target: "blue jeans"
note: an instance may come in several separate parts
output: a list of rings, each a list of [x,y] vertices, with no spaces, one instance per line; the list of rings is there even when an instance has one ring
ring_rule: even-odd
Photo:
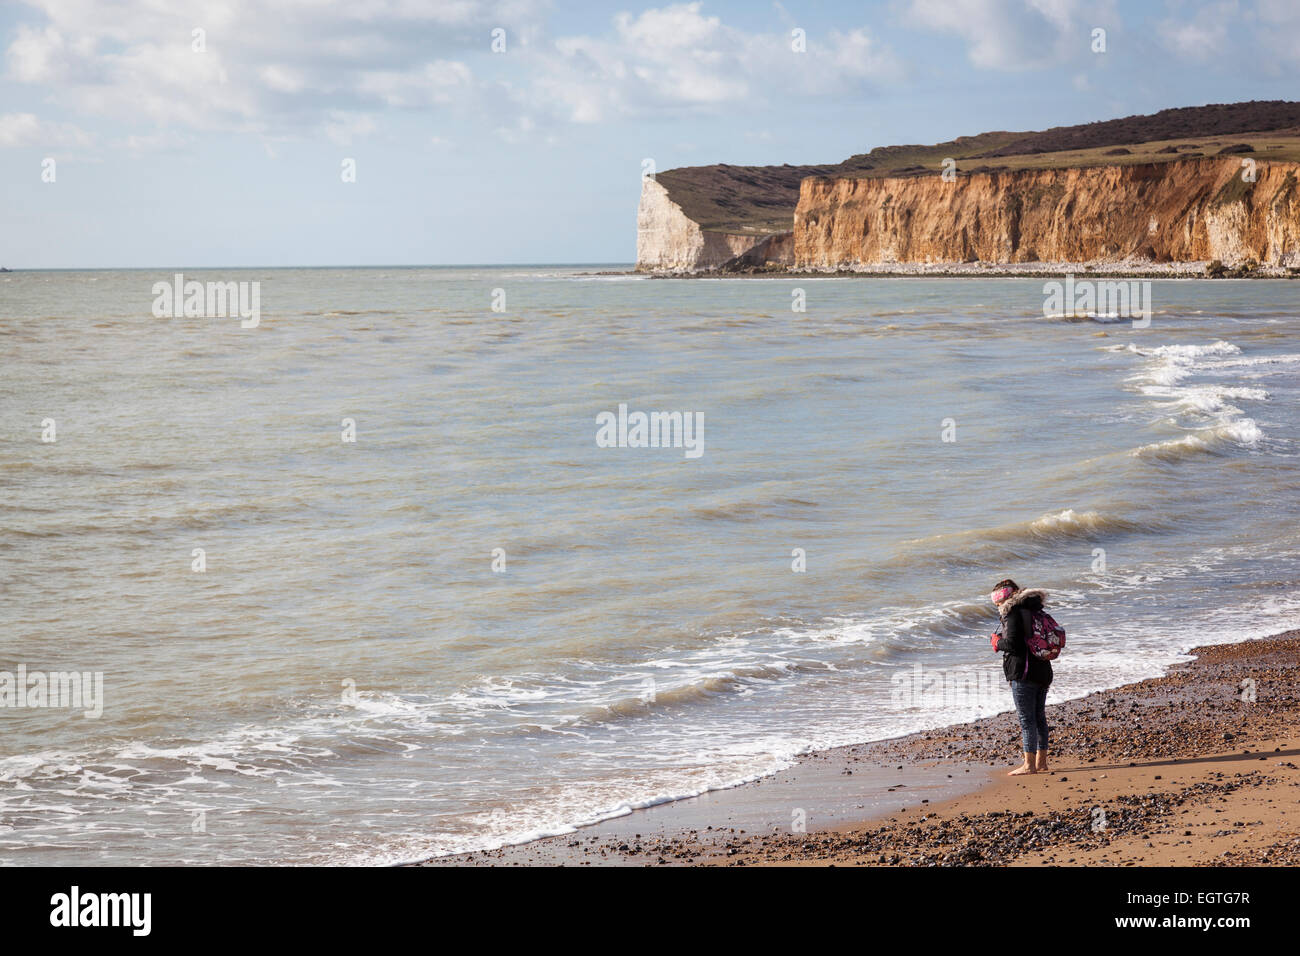
[[[1029,753],[1048,750],[1048,727],[1045,714],[1045,701],[1048,687],[1027,681],[1016,680],[1010,682],[1012,694],[1022,731],[1023,751]]]

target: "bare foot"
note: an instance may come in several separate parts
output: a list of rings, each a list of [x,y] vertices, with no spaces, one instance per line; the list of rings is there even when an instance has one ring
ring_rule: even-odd
[[[1032,774],[1037,772],[1034,767],[1026,763],[1008,773],[1009,776]]]
[[[1047,762],[1043,760],[1037,763],[1035,772],[1040,773],[1046,773],[1050,772]]]

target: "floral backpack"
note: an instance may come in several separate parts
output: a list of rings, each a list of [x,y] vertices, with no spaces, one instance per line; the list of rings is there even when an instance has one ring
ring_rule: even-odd
[[[1066,631],[1046,610],[1026,611],[1030,616],[1030,626],[1028,630],[1027,643],[1030,654],[1041,660],[1055,660],[1064,648],[1066,643]],[[992,636],[992,646],[996,649],[999,638],[1003,636],[1003,629],[1001,624]]]
[[[1038,659],[1050,661],[1056,659],[1064,648],[1066,641],[1066,632],[1045,609],[1031,612],[1031,627],[1027,639],[1029,652]]]

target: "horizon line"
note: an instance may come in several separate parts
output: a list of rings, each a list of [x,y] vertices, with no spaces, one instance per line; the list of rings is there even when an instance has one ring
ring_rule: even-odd
[[[570,261],[566,262],[507,262],[374,264],[260,265],[208,265],[94,266],[26,267],[0,267],[7,273],[30,272],[89,271],[207,271],[224,269],[233,270],[354,269],[395,269],[541,267],[554,268],[560,267],[603,266],[635,268],[635,262]]]

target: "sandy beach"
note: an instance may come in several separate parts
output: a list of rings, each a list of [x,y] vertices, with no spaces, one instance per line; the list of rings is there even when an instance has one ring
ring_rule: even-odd
[[[644,810],[574,833],[503,849],[430,861],[430,865],[1022,866],[1196,866],[1295,865],[1300,862],[1300,630],[1269,638],[1193,649],[1194,661],[1173,666],[1166,675],[1048,706],[1052,735],[1052,771],[1022,778],[1005,776],[1018,756],[1018,727],[1012,713],[900,738],[812,754],[788,771],[742,787]]]

